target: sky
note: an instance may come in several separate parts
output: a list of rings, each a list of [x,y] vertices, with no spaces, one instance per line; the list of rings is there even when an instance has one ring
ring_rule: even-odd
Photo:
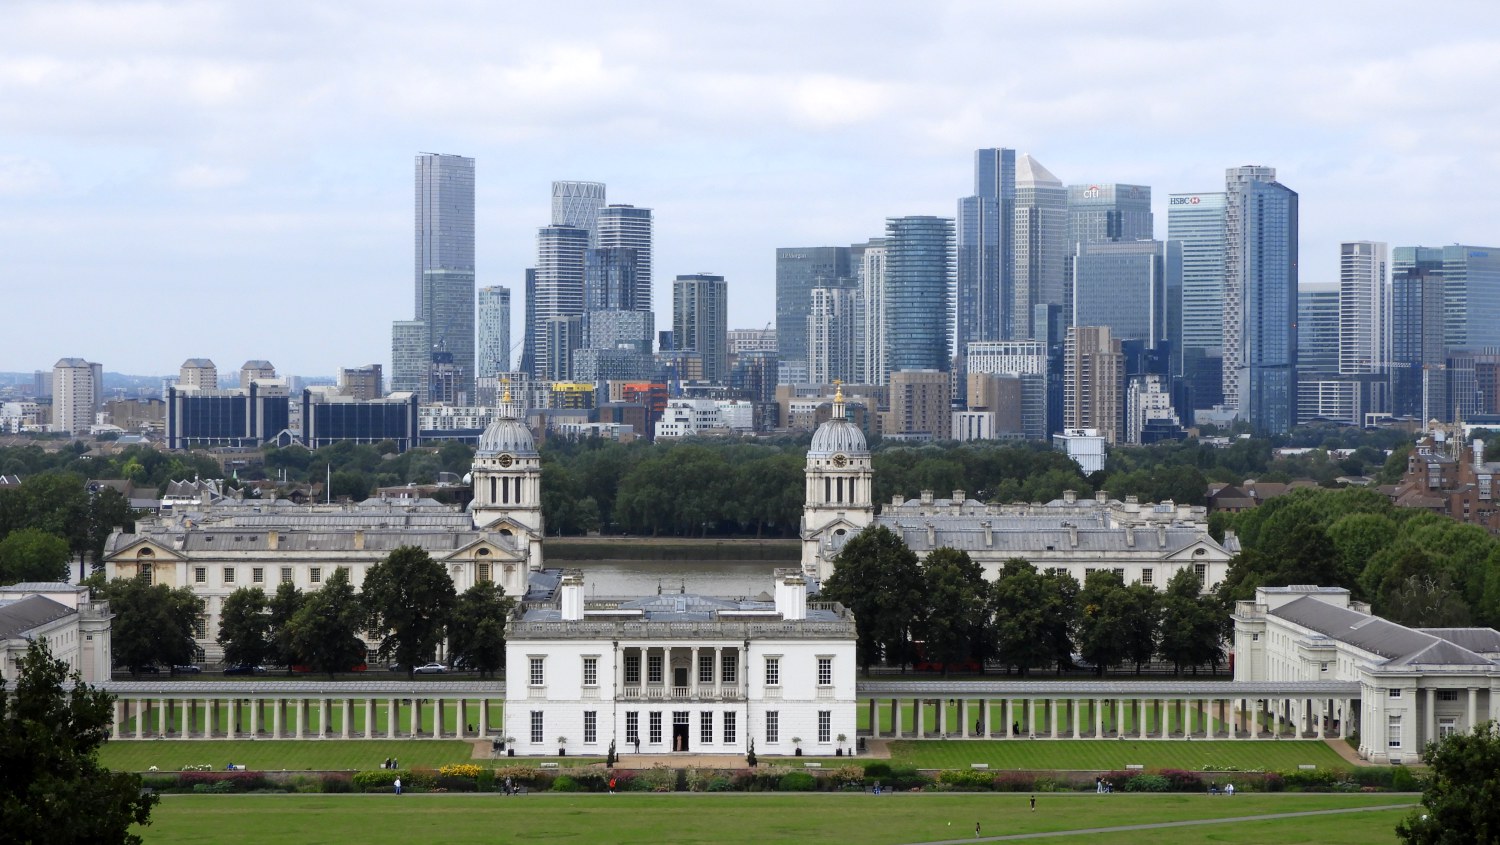
[[[1500,3],[1458,1],[1419,9],[1406,2],[1001,2],[546,2],[87,2],[7,0],[0,4],[0,370],[30,371],[76,355],[128,374],[171,374],[186,357],[210,357],[227,373],[248,359],[270,359],[282,374],[333,375],[339,367],[389,361],[391,321],[413,316],[413,156],[426,150],[476,158],[477,281],[513,289],[513,342],[519,342],[524,269],[534,263],[536,228],[548,223],[552,179],[606,181],[609,201],[654,208],[657,325],[669,329],[672,276],[709,271],[728,278],[731,328],[759,328],[774,320],[774,249],[851,243],[882,235],[887,216],[955,214],[957,198],[971,193],[973,150],[1004,145],[1033,155],[1065,183],[1120,182],[1152,186],[1158,237],[1165,237],[1167,193],[1221,190],[1226,166],[1269,164],[1301,198],[1301,283],[1334,283],[1340,240],[1384,240],[1394,245],[1500,244]]]

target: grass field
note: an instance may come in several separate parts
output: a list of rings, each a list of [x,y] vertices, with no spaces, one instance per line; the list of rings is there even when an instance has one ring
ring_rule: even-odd
[[[1415,803],[1411,795],[1242,795],[1231,799],[1192,795],[1040,795],[1036,812],[1027,809],[1027,795],[925,794],[875,798],[867,794],[831,793],[796,795],[762,793],[729,795],[545,794],[516,798],[497,796],[166,796],[153,812],[154,823],[142,832],[149,845],[225,844],[232,845],[294,841],[305,843],[437,842],[448,843],[551,841],[741,845],[821,841],[869,843],[873,845],[971,838],[976,820],[987,835],[1053,832],[1126,825]],[[1045,840],[1050,842],[1255,843],[1315,842],[1324,845],[1376,845],[1394,841],[1393,828],[1403,809],[1359,814],[1307,817]]]
[[[987,763],[994,769],[1052,770],[1123,770],[1129,764],[1142,764],[1149,769],[1166,768],[1201,770],[1205,765],[1241,769],[1295,770],[1299,765],[1309,764],[1324,768],[1348,768],[1348,764],[1322,741],[1255,741],[1109,740],[1051,741],[1001,740],[993,741],[891,742],[891,764],[903,764],[928,769],[967,769],[972,763]]]

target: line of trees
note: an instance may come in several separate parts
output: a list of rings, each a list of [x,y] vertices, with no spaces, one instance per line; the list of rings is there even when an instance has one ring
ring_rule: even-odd
[[[25,477],[20,485],[0,489],[0,584],[34,581],[69,581],[69,560],[85,561],[96,567],[100,565],[106,540],[114,528],[133,526],[135,517],[127,499],[114,489],[106,487],[91,491],[82,476],[71,472],[56,471]]]
[[[1173,664],[1178,672],[1206,665],[1217,667],[1223,660],[1222,641],[1226,633],[1227,616],[1214,596],[1201,594],[1202,584],[1190,569],[1177,573],[1162,592],[1138,583],[1126,586],[1113,571],[1095,571],[1082,586],[1067,573],[1042,572],[1024,558],[1007,559],[997,581],[986,581],[981,566],[962,550],[937,548],[921,560],[888,527],[873,526],[850,538],[835,561],[833,574],[822,584],[821,596],[848,606],[857,619],[857,658],[864,674],[879,661],[891,666],[940,665],[945,675],[953,668],[982,668],[995,662],[1024,676],[1034,669],[1086,663],[1101,675],[1114,666],[1133,666],[1135,672],[1157,657]]]

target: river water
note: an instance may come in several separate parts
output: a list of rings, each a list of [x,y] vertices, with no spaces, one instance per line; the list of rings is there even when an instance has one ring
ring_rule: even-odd
[[[688,561],[610,560],[547,561],[547,566],[583,570],[585,595],[591,598],[625,598],[684,592],[709,596],[736,598],[753,598],[763,592],[769,595],[774,593],[773,574],[776,569],[797,567],[797,561],[749,561],[721,560],[697,562]]]

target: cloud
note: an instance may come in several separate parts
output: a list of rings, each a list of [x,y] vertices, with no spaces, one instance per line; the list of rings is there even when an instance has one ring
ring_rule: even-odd
[[[233,187],[244,183],[249,175],[243,168],[218,166],[199,163],[180,168],[171,174],[171,183],[176,187],[188,190],[206,190]]]
[[[49,162],[24,156],[0,154],[0,196],[17,197],[35,195],[54,190],[60,185],[59,176]]]

